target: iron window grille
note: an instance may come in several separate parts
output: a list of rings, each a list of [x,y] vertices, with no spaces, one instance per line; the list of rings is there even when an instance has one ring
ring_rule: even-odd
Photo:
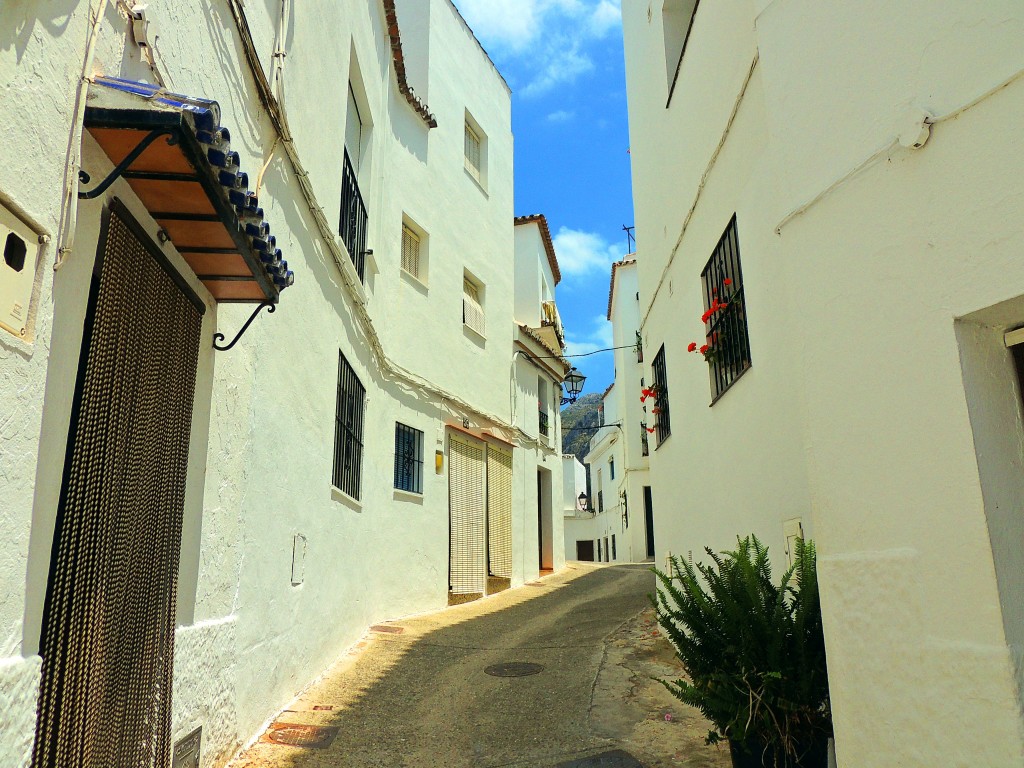
[[[396,422],[395,437],[394,488],[422,495],[423,459],[423,432],[403,424]]]
[[[344,152],[344,165],[342,185],[339,232],[361,281],[364,279],[368,214],[359,187],[355,170],[347,149]]]
[[[646,423],[641,423],[640,427],[641,441],[641,455],[645,457],[649,455],[649,443]]]
[[[615,480],[615,467],[614,460],[612,457],[609,461],[609,474],[610,480]]]
[[[604,509],[603,498],[603,490],[599,490],[597,495],[598,499],[598,504],[597,513],[603,513]]]
[[[701,275],[705,311],[709,310],[718,303],[725,306],[708,317],[706,328],[706,342],[710,347],[711,354],[707,356],[710,374],[713,404],[751,365],[751,358],[736,221],[734,214]]]
[[[335,487],[354,499],[360,499],[365,401],[365,389],[343,355],[339,351],[339,370],[336,409],[336,422],[334,456],[332,480]]]
[[[550,429],[549,416],[542,403],[538,401],[538,409],[539,431],[542,436],[547,437],[550,435]]]
[[[653,387],[655,391],[655,407],[657,411],[655,424],[659,447],[671,434],[669,403],[669,393],[667,383],[667,375],[665,359],[665,348],[663,344],[652,363]]]

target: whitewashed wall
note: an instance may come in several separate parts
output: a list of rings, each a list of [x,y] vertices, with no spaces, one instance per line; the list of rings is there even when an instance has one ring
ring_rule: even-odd
[[[444,421],[470,419],[473,428],[508,427],[513,315],[512,147],[509,90],[448,0],[433,0],[415,10],[431,27],[410,29],[410,77],[438,120],[430,132],[395,88],[390,49],[380,3],[343,2],[292,7],[282,36],[274,4],[244,4],[258,53],[269,74],[275,43],[288,51],[281,94],[298,153],[329,222],[338,220],[346,110],[346,80],[358,70],[370,128],[361,186],[367,206],[374,265],[363,288],[349,294],[258,99],[227,4],[149,2],[150,31],[167,89],[217,100],[251,183],[266,163],[260,202],[297,278],[274,316],[262,315],[234,350],[214,356],[207,344],[215,328],[232,335],[252,308],[224,306],[207,313],[193,436],[181,578],[182,602],[175,668],[174,738],[204,726],[203,766],[218,765],[374,622],[442,606],[446,603],[448,546],[447,475],[433,472],[433,450],[444,447]],[[80,207],[76,248],[55,278],[53,243],[43,248],[33,344],[0,338],[0,401],[15,405],[0,412],[0,518],[9,534],[0,550],[0,658],[0,764],[22,765],[31,746],[38,671],[38,631],[61,467],[36,457],[63,455],[84,310],[84,292],[94,252],[98,202]],[[40,234],[57,237],[65,156],[73,122],[71,96],[84,59],[88,3],[60,15],[43,2],[0,7],[0,89],[6,109],[0,115],[0,203],[8,203]],[[361,501],[355,503],[330,490],[338,351],[342,351],[368,391]],[[107,6],[90,72],[151,80],[116,5]],[[536,550],[536,466],[560,463],[517,449],[515,507],[522,510],[513,552],[525,564]],[[424,431],[424,492],[419,500],[392,491],[395,420]],[[403,214],[429,234],[429,271],[421,285],[399,275],[399,248]],[[460,321],[464,269],[485,284],[486,340],[471,337]],[[487,134],[487,175],[483,187],[463,169],[463,126],[467,109]],[[429,385],[383,376],[356,310],[363,302],[393,368],[408,368]],[[290,583],[294,535],[307,539],[303,584]],[[105,161],[85,139],[90,172]],[[130,190],[121,183],[110,190],[134,204]],[[555,552],[561,565],[561,527],[555,524]],[[537,575],[524,565],[517,581]]]
[[[734,535],[757,532],[781,564],[783,519],[802,516],[806,533],[818,541],[838,762],[842,766],[1018,765],[1024,760],[1020,660],[1024,628],[1019,607],[1022,581],[1019,550],[1003,543],[1024,536],[1019,481],[1014,479],[1024,436],[1011,366],[997,342],[1002,329],[1024,324],[1022,162],[1018,126],[1024,111],[1023,9],[1011,0],[968,6],[954,2],[850,5],[784,0],[752,2],[701,3],[671,103],[651,82],[666,82],[660,15],[639,7],[623,9],[645,354],[666,346],[674,434],[650,456],[659,554],[728,546]],[[711,408],[706,366],[684,346],[701,338],[700,272],[733,213],[737,215],[753,367]],[[914,119],[927,111],[937,120],[924,147],[911,150]]]
[[[637,263],[630,263],[628,259],[614,267],[612,274],[613,284],[610,320],[612,324],[616,383],[611,394],[616,400],[617,420],[622,423],[622,488],[627,494],[628,525],[623,533],[624,559],[637,562],[647,559],[646,526],[644,511],[644,487],[649,485],[649,459],[642,453],[642,422],[652,427],[657,417],[651,411],[654,402],[649,399],[643,404],[640,400],[643,384],[650,384],[646,363],[638,362],[636,351],[628,346],[636,342],[636,333],[640,327],[640,308]],[[650,361],[651,350],[644,350],[645,361]],[[655,443],[653,435],[648,434],[649,447]]]

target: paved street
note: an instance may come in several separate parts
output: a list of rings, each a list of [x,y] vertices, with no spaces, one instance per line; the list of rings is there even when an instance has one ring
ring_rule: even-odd
[[[726,753],[702,745],[708,726],[696,711],[681,707],[653,678],[679,675],[668,645],[655,631],[647,597],[654,589],[654,578],[647,565],[607,567],[573,564],[567,570],[496,597],[399,622],[376,631],[285,712],[262,738],[233,764],[233,768],[275,768],[470,766],[477,768],[561,766],[728,766]],[[484,670],[510,661],[542,665],[542,671],[522,677],[493,677]],[[272,742],[295,735],[334,738],[325,748],[295,747]],[[305,733],[300,724],[328,727],[338,731]]]

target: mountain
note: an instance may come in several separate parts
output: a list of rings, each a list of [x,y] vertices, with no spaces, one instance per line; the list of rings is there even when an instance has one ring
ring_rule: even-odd
[[[562,438],[562,454],[574,454],[581,463],[588,452],[590,441],[600,423],[600,416],[599,409],[602,403],[602,394],[592,393],[581,397],[573,404],[568,406],[561,411]]]

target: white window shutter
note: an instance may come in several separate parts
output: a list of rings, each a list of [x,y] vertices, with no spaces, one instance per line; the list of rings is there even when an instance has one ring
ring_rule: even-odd
[[[410,229],[406,226],[403,226],[401,252],[401,266],[403,270],[418,278],[420,277],[420,238]]]

